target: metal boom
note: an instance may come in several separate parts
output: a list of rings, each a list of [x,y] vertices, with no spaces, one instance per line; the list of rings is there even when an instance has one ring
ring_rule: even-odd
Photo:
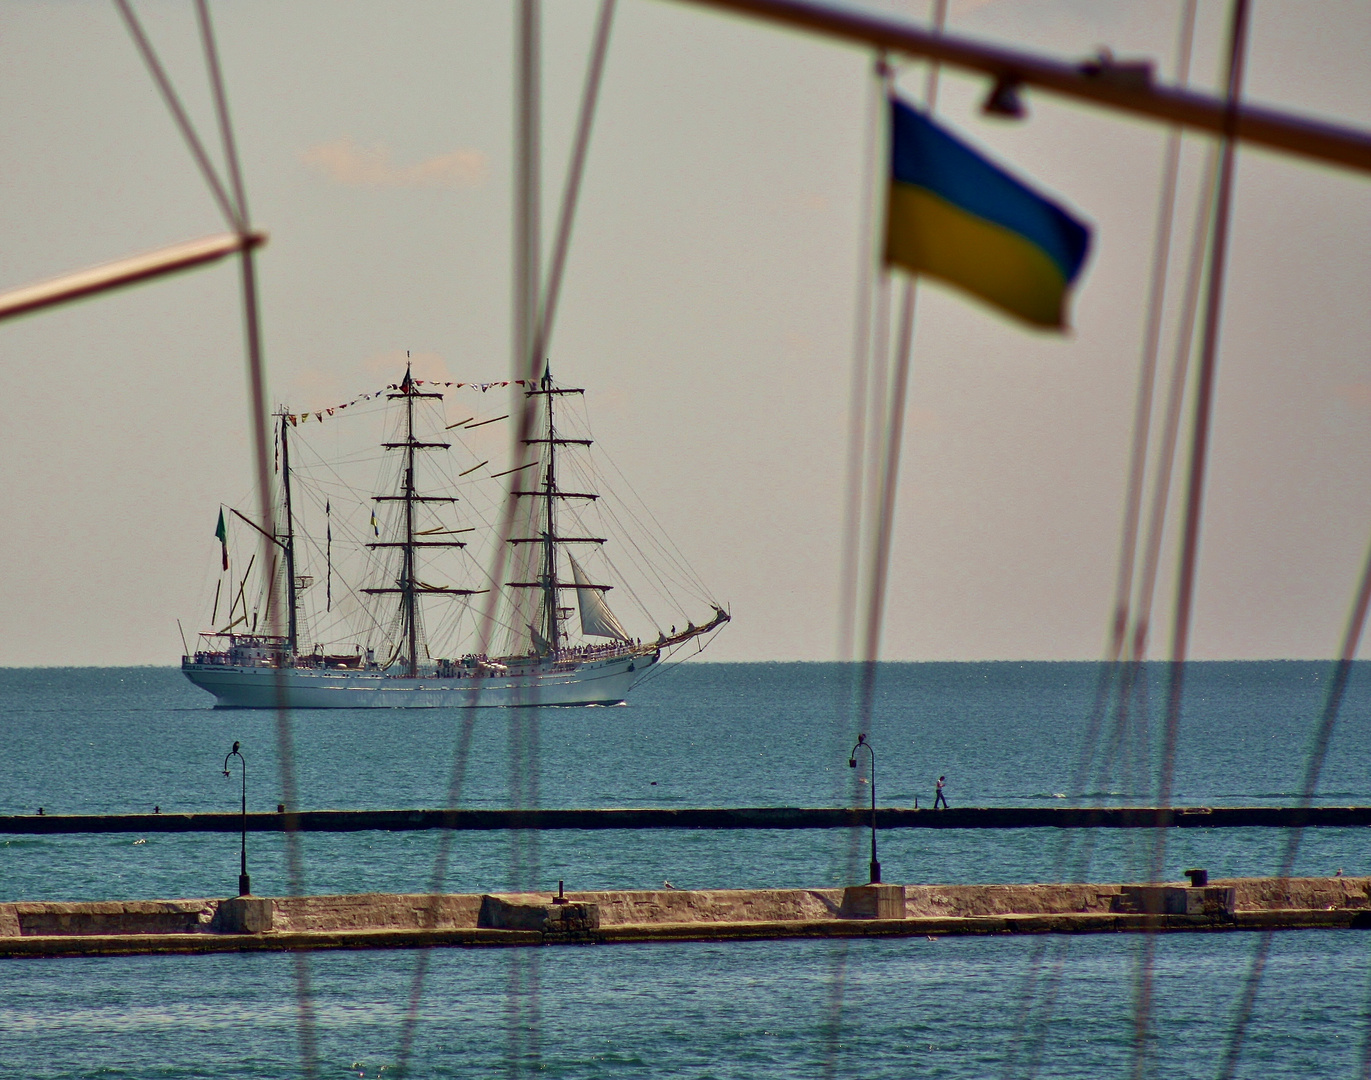
[[[1272,109],[1240,104],[1230,107],[1220,98],[1190,90],[1152,84],[1150,70],[1100,57],[1076,64],[921,29],[901,20],[806,0],[678,0],[810,31],[841,40],[931,60],[954,67],[984,73],[1002,84],[1032,86],[1069,98],[1216,135],[1232,132],[1239,140],[1364,173],[1371,173],[1371,133]]]

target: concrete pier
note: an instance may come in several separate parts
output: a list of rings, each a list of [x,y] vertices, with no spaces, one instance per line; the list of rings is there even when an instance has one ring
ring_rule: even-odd
[[[246,820],[249,832],[280,832],[289,828],[309,832],[398,831],[445,829],[466,831],[523,830],[685,829],[811,829],[867,826],[870,810],[842,808],[753,807],[729,808],[478,809],[314,810],[291,813],[249,813]],[[882,808],[877,811],[878,828],[985,829],[1036,828],[1111,828],[1350,827],[1371,825],[1371,806],[1318,806],[1309,808],[1264,806],[1178,807],[1043,807],[962,807],[945,810]],[[161,813],[157,814],[31,815],[0,816],[0,834],[238,832],[243,818],[235,813]]]
[[[601,891],[566,893],[564,904],[554,903],[552,894],[362,895],[109,902],[0,904],[0,958],[384,948],[512,946],[645,942],[1060,933],[1223,931],[1316,928],[1371,928],[1371,877],[1218,879],[1205,886],[1117,884],[917,885],[820,889]]]

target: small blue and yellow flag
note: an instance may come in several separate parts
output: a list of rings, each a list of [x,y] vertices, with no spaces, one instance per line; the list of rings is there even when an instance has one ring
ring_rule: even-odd
[[[1065,328],[1067,296],[1085,261],[1090,241],[1090,229],[1056,204],[991,163],[920,112],[892,97],[890,101],[891,168],[885,244],[885,262],[934,277],[975,295],[1011,315],[1041,327]]]

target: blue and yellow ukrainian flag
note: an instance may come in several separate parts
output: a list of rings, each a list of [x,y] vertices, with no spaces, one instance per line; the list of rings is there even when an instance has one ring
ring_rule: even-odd
[[[1091,230],[1054,203],[995,166],[915,109],[891,98],[891,173],[888,199],[885,262],[931,276],[962,289],[1027,322],[1043,327],[1064,328],[1067,295],[1087,256]]]

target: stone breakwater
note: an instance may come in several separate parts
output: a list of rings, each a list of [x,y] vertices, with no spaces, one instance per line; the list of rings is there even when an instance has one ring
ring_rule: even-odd
[[[237,832],[245,826],[248,832],[323,832],[447,830],[462,831],[533,830],[745,829],[786,830],[866,827],[870,811],[861,808],[803,807],[646,808],[309,810],[269,813],[202,813],[102,814],[70,815],[49,813],[0,816],[0,834]],[[881,807],[876,812],[880,829],[1157,828],[1225,828],[1360,827],[1371,825],[1371,806],[1078,807],[1074,806],[960,807],[944,810]]]
[[[569,892],[561,903],[548,894],[378,894],[143,901],[0,903],[0,958],[312,949],[516,946],[630,942],[972,934],[1185,931],[1322,928],[1371,928],[1371,877],[1222,879],[1197,888],[1184,885],[1076,884],[862,886],[845,889],[680,890]]]

